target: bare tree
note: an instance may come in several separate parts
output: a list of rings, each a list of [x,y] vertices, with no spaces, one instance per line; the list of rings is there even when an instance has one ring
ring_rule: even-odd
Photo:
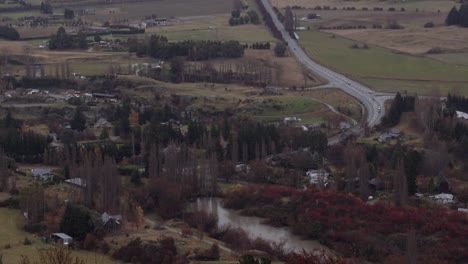
[[[27,215],[25,215],[30,223],[37,223],[42,220],[44,215],[45,205],[45,201],[44,188],[37,184],[22,189],[20,193],[20,209]]]
[[[407,237],[406,257],[406,263],[409,264],[416,264],[417,262],[417,243],[416,234],[414,229],[413,229],[408,232]]]
[[[238,142],[237,135],[236,133],[232,133],[232,149],[231,153],[233,166],[236,166],[238,162],[239,154],[239,146]]]
[[[402,160],[399,160],[397,164],[396,169],[394,173],[393,190],[394,200],[395,204],[399,206],[403,206],[407,204],[408,196],[408,191],[406,175],[404,170],[404,166]]]
[[[8,168],[8,164],[6,156],[2,148],[0,148],[0,192],[3,191],[7,191],[8,189],[8,181],[10,174],[9,176]]]

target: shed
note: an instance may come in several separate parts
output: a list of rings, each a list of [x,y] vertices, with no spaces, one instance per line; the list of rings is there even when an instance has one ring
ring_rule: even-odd
[[[73,178],[65,180],[66,183],[80,187],[84,187],[86,186],[86,182],[82,179],[80,178]]]
[[[50,238],[57,242],[58,241],[62,241],[63,243],[63,245],[68,245],[72,243],[73,242],[73,238],[68,235],[64,233],[52,233]]]

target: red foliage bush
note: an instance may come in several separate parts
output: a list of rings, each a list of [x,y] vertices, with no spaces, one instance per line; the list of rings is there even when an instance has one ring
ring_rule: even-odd
[[[279,212],[287,216],[286,224],[292,228],[295,232],[307,238],[318,239],[331,245],[335,242],[342,242],[354,245],[360,249],[365,248],[365,253],[359,253],[367,258],[381,258],[391,254],[401,254],[404,250],[403,246],[397,247],[387,246],[396,243],[389,242],[385,245],[377,243],[371,243],[372,246],[366,246],[370,238],[379,238],[383,240],[394,239],[395,235],[404,235],[413,228],[421,238],[419,249],[423,256],[431,254],[434,258],[443,259],[455,262],[468,258],[468,247],[466,247],[466,239],[468,235],[468,218],[461,213],[449,211],[445,209],[428,209],[409,207],[398,207],[384,203],[370,205],[353,196],[327,190],[323,191],[314,189],[300,190],[277,186],[266,186],[259,188],[255,186],[241,186],[226,195],[225,205],[230,208],[247,210],[249,214],[269,218],[267,222],[277,221],[275,214]],[[354,238],[339,235],[353,230]]]

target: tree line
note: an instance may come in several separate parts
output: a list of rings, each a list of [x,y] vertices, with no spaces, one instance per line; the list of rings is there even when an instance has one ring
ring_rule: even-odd
[[[185,57],[189,60],[195,61],[206,60],[220,57],[233,58],[238,58],[244,55],[244,46],[237,41],[229,41],[225,42],[215,41],[191,41],[169,42],[166,37],[159,35],[153,35],[146,41],[140,41],[135,38],[129,38],[127,41],[129,52],[134,52],[138,55],[147,55],[156,58],[166,60],[179,56]]]
[[[458,9],[454,6],[449,12],[446,19],[446,24],[449,26],[454,25],[458,25],[464,27],[468,27],[468,4],[466,3],[465,3],[461,5],[459,9]]]
[[[21,122],[12,117],[11,113],[7,113],[5,117],[0,122],[0,145],[4,150],[7,155],[20,162],[29,162],[34,163],[42,161],[42,156],[47,145],[47,138],[32,131],[22,131],[21,126]]]

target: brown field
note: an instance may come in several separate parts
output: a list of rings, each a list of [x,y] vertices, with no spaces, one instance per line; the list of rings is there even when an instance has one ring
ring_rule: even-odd
[[[299,18],[306,17],[308,13],[318,13],[322,19],[310,21],[301,21],[301,26],[320,27],[355,26],[367,26],[368,29],[336,30],[326,30],[327,32],[342,36],[360,43],[366,43],[406,53],[417,55],[425,54],[431,49],[436,47],[440,48],[445,52],[466,52],[468,48],[468,30],[457,27],[446,27],[444,23],[449,9],[457,3],[443,0],[413,1],[409,0],[404,3],[400,1],[386,1],[366,0],[354,1],[332,0],[271,0],[274,5],[281,7],[297,5],[311,8],[318,5],[323,6],[337,7],[339,10],[311,10],[301,9],[295,11]],[[376,29],[371,29],[373,24],[388,25],[389,21],[396,21],[405,28],[400,30]],[[404,7],[406,12],[372,11],[362,11],[363,6],[371,9],[375,7],[381,7],[385,10],[393,6],[397,11]],[[424,28],[424,24],[431,22],[435,23],[435,28]],[[354,7],[360,10],[350,11],[342,10],[343,7]]]
[[[46,37],[56,33],[59,26],[49,26],[47,27],[33,27],[35,28],[27,27],[16,27],[16,29],[20,35],[21,38],[27,38]]]
[[[78,1],[74,3],[74,5],[78,4],[84,7],[92,9],[96,9],[96,15],[89,15],[83,16],[83,20],[103,23],[101,22],[109,21],[113,22],[118,21],[137,19],[154,14],[160,17],[175,17],[202,16],[215,14],[228,13],[232,10],[232,0],[199,0],[195,1],[189,0],[176,0],[164,1],[160,1],[148,1],[136,3],[101,5],[94,6],[84,2]]]
[[[275,56],[274,55],[272,50],[257,50],[247,49],[243,58],[238,59],[220,60],[214,60],[213,64],[230,63],[236,64],[241,63],[247,63],[254,61],[272,69],[273,79],[271,85],[283,87],[312,87],[324,84],[324,81],[304,70],[300,63],[294,57],[290,56],[280,58]]]

